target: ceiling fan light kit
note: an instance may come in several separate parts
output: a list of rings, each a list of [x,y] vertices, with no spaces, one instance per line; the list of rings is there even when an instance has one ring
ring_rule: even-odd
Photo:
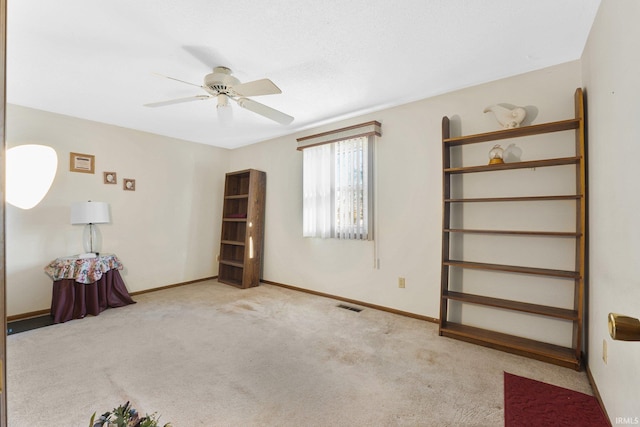
[[[198,100],[207,100],[213,98],[217,98],[217,109],[219,113],[229,107],[229,99],[233,100],[241,107],[284,125],[290,124],[295,118],[284,113],[248,98],[250,96],[259,96],[283,93],[270,79],[263,79],[242,83],[232,75],[230,68],[219,66],[214,68],[212,73],[208,74],[204,77],[203,86],[198,86],[206,91],[209,95],[200,95],[146,104],[147,107],[157,107]],[[197,85],[171,77],[161,76],[169,79],[195,86]]]
[[[221,94],[217,96],[217,108],[222,108],[227,107],[229,106],[228,101],[229,97],[228,96],[224,94]]]

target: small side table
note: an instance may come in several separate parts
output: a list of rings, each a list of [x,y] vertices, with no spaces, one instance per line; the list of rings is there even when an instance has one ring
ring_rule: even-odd
[[[53,286],[51,312],[55,323],[65,322],[69,320],[83,318],[88,314],[96,316],[101,312],[110,307],[120,307],[135,303],[130,296],[118,271],[124,267],[115,254],[103,254],[93,258],[81,258],[76,256],[57,258],[44,268],[45,272],[53,279]]]

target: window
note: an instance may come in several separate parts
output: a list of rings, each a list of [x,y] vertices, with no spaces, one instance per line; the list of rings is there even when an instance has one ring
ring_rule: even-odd
[[[308,237],[335,238],[343,239],[373,240],[373,160],[376,135],[380,135],[380,125],[377,121],[305,138],[298,139],[299,147],[303,152],[303,236]]]

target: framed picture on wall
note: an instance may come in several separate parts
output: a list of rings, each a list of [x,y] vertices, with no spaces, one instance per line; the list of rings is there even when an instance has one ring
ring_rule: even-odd
[[[94,174],[95,172],[95,156],[93,155],[70,152],[70,171],[73,172],[87,173]]]

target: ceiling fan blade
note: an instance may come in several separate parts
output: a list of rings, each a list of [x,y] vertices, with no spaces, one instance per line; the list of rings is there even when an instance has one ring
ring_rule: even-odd
[[[249,82],[243,83],[233,86],[233,90],[240,96],[257,96],[274,94],[278,94],[282,93],[280,89],[269,79],[262,79]]]
[[[167,76],[157,73],[151,73],[157,76],[169,79],[183,83],[198,87],[202,88],[202,86],[198,84],[196,84],[189,82],[185,81],[175,78]]]
[[[235,101],[241,106],[241,107],[261,115],[267,118],[275,121],[283,125],[287,125],[291,123],[295,118],[265,105],[252,100],[247,98],[240,98]]]
[[[206,66],[207,70],[212,70],[213,68],[222,64],[230,64],[226,57],[222,56],[218,50],[208,46],[198,45],[183,45],[182,48],[196,59]]]
[[[146,104],[143,106],[150,107],[158,107],[175,104],[193,101],[198,100],[206,100],[212,98],[212,96],[206,95],[198,95],[194,96],[164,101]]]

